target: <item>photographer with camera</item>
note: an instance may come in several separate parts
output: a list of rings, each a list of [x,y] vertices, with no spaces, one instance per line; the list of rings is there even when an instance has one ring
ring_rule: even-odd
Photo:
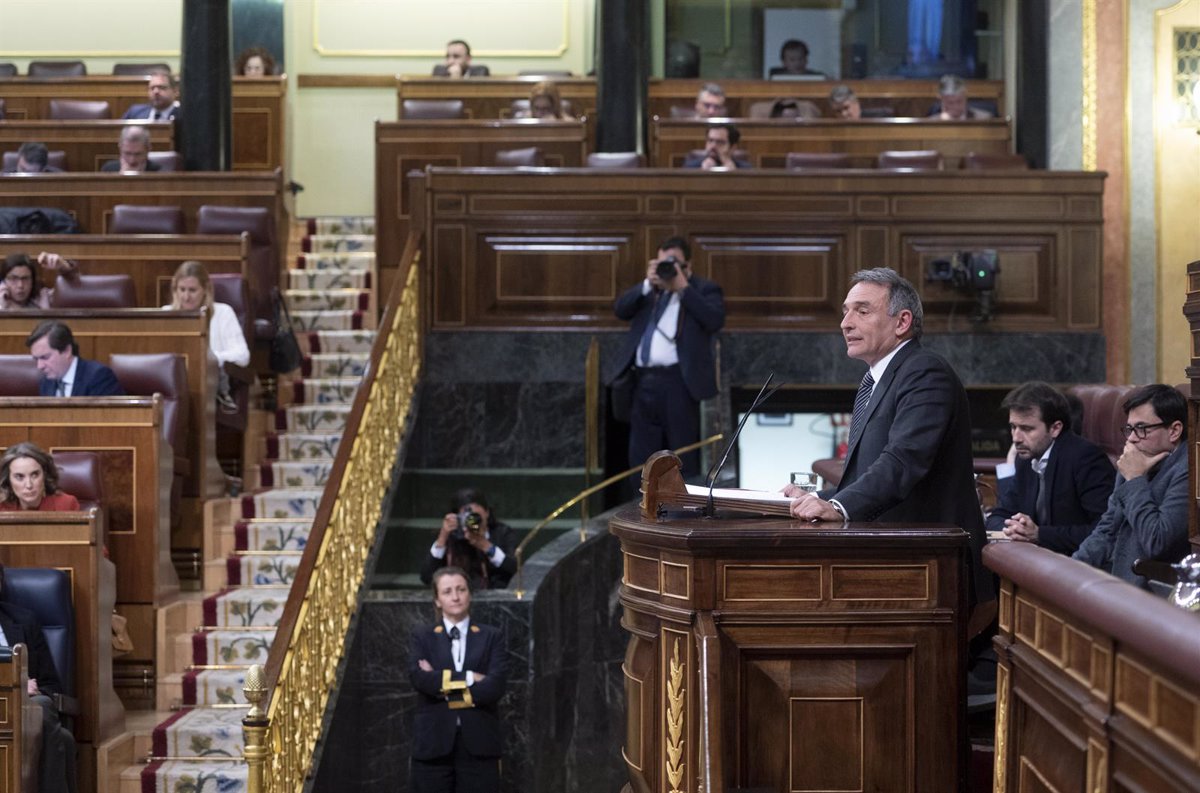
[[[475,487],[457,490],[450,504],[450,511],[444,515],[438,536],[423,563],[420,573],[422,582],[429,584],[437,570],[448,565],[461,568],[468,573],[472,589],[501,589],[506,587],[517,569],[514,537],[510,527],[496,519],[485,495]]]
[[[630,466],[642,465],[651,454],[662,449],[675,449],[697,442],[700,436],[700,401],[718,394],[712,339],[726,320],[722,289],[717,284],[693,274],[690,263],[690,245],[681,237],[670,237],[659,246],[656,257],[649,261],[645,279],[618,297],[613,307],[617,317],[632,323],[605,381],[610,385],[631,370],[634,381],[628,415],[630,424],[629,451]],[[700,474],[698,450],[681,455],[683,476],[694,476]],[[614,412],[620,414],[616,402],[618,389],[614,387]]]

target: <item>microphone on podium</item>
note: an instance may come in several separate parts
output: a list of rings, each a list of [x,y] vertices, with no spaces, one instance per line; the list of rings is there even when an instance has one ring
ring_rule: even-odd
[[[737,441],[750,415],[786,383],[782,382],[770,388],[775,374],[771,372],[749,408],[740,421],[720,461],[714,468],[710,468],[709,483],[709,492],[707,502],[701,513],[706,517],[713,517],[715,512],[713,492],[716,480],[723,469],[734,445]]]

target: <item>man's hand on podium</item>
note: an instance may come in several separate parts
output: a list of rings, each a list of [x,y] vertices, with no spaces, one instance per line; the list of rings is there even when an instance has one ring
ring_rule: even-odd
[[[822,499],[814,493],[805,493],[791,502],[790,509],[792,515],[798,519],[814,522],[842,522],[843,518],[840,512],[829,502]],[[785,494],[790,495],[786,489]]]

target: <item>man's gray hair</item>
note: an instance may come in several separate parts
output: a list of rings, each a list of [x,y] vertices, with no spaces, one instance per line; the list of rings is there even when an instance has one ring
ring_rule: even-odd
[[[952,74],[942,75],[939,81],[939,87],[938,91],[939,95],[960,95],[967,93],[967,87],[965,82],[961,77]]]
[[[120,143],[135,142],[141,142],[147,147],[147,151],[151,151],[151,140],[149,132],[145,127],[138,125],[130,125],[123,128],[120,134]]]
[[[849,85],[841,84],[834,87],[831,92],[829,97],[830,101],[836,105],[844,104],[856,98],[856,94]]]
[[[912,313],[912,339],[920,339],[923,332],[923,306],[919,295],[912,283],[890,268],[880,267],[858,271],[851,277],[851,286],[860,283],[871,283],[887,287],[889,296],[888,305],[888,316],[898,316],[900,311],[907,310]]]
[[[697,96],[698,100],[703,93],[709,93],[724,99],[726,95],[723,89],[719,84],[712,82],[704,83]]]

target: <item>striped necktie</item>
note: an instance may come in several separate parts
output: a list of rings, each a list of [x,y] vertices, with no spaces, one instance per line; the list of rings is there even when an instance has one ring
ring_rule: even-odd
[[[850,438],[856,438],[866,417],[866,410],[872,394],[874,381],[869,369],[861,382],[854,404],[850,433]]]

